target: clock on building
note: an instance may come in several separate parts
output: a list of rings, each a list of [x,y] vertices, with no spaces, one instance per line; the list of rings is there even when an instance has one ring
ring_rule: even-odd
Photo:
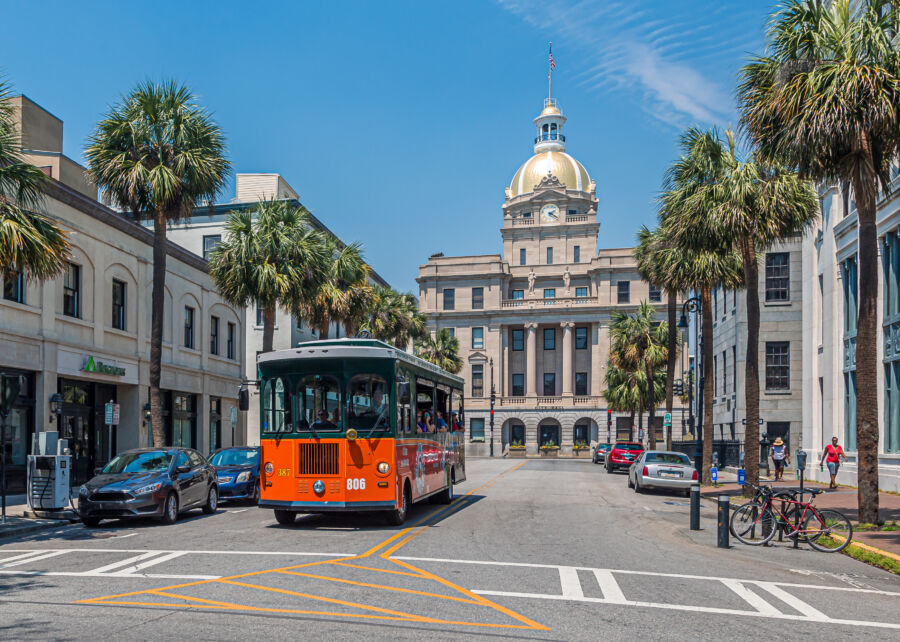
[[[559,218],[559,209],[557,205],[553,204],[546,204],[540,210],[542,222],[547,223],[551,223],[558,222]]]

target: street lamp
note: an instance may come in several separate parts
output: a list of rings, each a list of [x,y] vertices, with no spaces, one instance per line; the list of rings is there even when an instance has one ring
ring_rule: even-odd
[[[491,357],[489,361],[490,369],[490,412],[489,416],[490,432],[490,444],[489,451],[490,457],[494,457],[494,409],[496,397],[495,390],[494,381],[493,358]]]
[[[64,400],[61,394],[55,393],[50,396],[49,401],[49,407],[51,414],[49,418],[49,423],[53,423],[53,416],[60,417],[62,410],[62,405]]]
[[[701,477],[702,475],[703,441],[703,425],[702,427],[704,374],[703,359],[703,336],[699,329],[700,321],[702,312],[701,301],[699,297],[695,296],[684,301],[678,328],[686,331],[689,326],[687,316],[688,312],[695,315],[695,332],[698,338],[696,343],[698,352],[696,361],[698,373],[699,390],[697,397],[696,428],[695,441],[696,445],[695,456],[695,467]],[[689,386],[689,425],[692,432],[694,431],[693,390],[693,368],[689,372],[690,379]]]

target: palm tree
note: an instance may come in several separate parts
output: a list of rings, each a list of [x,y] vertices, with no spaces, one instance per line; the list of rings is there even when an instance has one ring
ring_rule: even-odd
[[[337,322],[344,326],[348,334],[355,334],[356,327],[364,316],[372,297],[372,290],[368,283],[370,268],[365,262],[360,242],[344,245],[333,237],[328,236],[324,238],[324,252],[326,257],[325,270],[314,295],[298,305],[298,313],[316,329],[320,339],[328,339],[331,322]]]
[[[878,522],[878,412],[877,255],[876,204],[878,190],[888,184],[890,163],[900,152],[900,59],[896,44],[900,15],[896,3],[883,0],[851,0],[813,1],[787,0],[771,17],[766,55],[753,58],[743,69],[738,91],[743,126],[764,157],[778,159],[799,169],[801,176],[821,181],[846,181],[852,188],[858,212],[859,299],[856,362],[857,383],[858,500],[860,522]]]
[[[0,78],[0,279],[15,279],[20,272],[27,278],[48,279],[58,275],[62,270],[69,255],[69,246],[66,233],[44,216],[36,211],[42,200],[42,188],[46,180],[45,174],[35,166],[25,161],[22,156],[20,135],[11,99],[11,90],[9,84]]]
[[[458,354],[459,347],[458,340],[455,336],[451,335],[448,329],[444,328],[437,331],[433,337],[429,332],[416,344],[416,351],[419,356],[429,362],[448,372],[457,373],[462,369],[463,361]]]
[[[667,335],[666,346],[667,354],[665,396],[666,411],[671,416],[673,408],[675,371],[678,353],[676,320],[677,310],[678,285],[669,281],[669,276],[663,268],[658,251],[659,245],[672,242],[662,236],[657,229],[649,230],[646,226],[642,226],[638,233],[638,243],[634,250],[634,255],[638,265],[638,271],[645,280],[665,289],[667,294]],[[670,425],[666,434],[666,448],[671,450],[672,430]]]
[[[747,339],[745,365],[746,446],[759,442],[759,339],[760,313],[758,285],[760,253],[773,243],[789,239],[805,231],[817,216],[818,206],[816,194],[811,184],[777,163],[765,163],[752,156],[745,160],[738,158],[733,133],[727,130],[724,141],[715,129],[703,131],[691,127],[683,135],[681,144],[686,153],[674,168],[679,176],[679,185],[669,196],[669,205],[680,213],[671,219],[671,227],[682,242],[691,243],[711,236],[727,240],[741,257],[747,309]],[[758,459],[752,457],[745,460],[747,479],[753,484],[758,484]]]
[[[222,295],[228,302],[236,306],[246,307],[253,301],[263,310],[263,352],[272,351],[276,308],[291,309],[298,303],[313,296],[322,277],[325,259],[321,234],[312,227],[305,210],[287,201],[273,199],[259,202],[251,209],[235,211],[227,218],[225,238],[210,255],[210,272]]]
[[[375,338],[382,340],[404,350],[408,349],[411,342],[423,337],[427,332],[425,328],[426,318],[419,310],[415,297],[409,293],[400,293],[391,288],[375,285],[373,289],[373,295],[362,322]]]
[[[135,215],[150,218],[154,222],[153,281],[151,297],[150,388],[151,419],[155,446],[164,446],[165,438],[160,391],[163,323],[167,249],[166,227],[168,223],[191,215],[195,206],[203,199],[213,199],[223,186],[231,167],[225,156],[225,141],[221,130],[206,110],[197,104],[189,89],[174,82],[159,84],[146,82],[139,85],[113,107],[97,125],[85,153],[90,174],[96,184]]]
[[[634,425],[635,414],[639,415],[639,425],[643,425],[641,416],[644,408],[649,406],[649,400],[646,374],[643,369],[625,369],[618,366],[616,358],[609,358],[607,365],[605,379],[607,386],[603,393],[609,408],[618,412],[628,412],[630,416],[630,426]],[[654,399],[662,398],[665,388],[666,371],[660,367],[654,374],[654,386],[653,391]]]
[[[702,347],[701,362],[707,369],[713,360],[713,317],[711,305],[711,292],[714,287],[738,288],[742,283],[742,265],[740,257],[723,240],[710,237],[706,247],[695,244],[682,246],[676,243],[659,248],[661,263],[672,282],[683,284],[679,289],[698,291],[701,304],[701,319]],[[709,471],[712,457],[713,387],[714,382],[712,376],[703,376],[703,397],[706,401],[703,407],[702,425],[707,428],[709,437],[703,440],[703,455],[702,476],[703,483],[711,483]],[[666,208],[667,193],[663,194],[663,216],[660,227],[661,234],[676,238],[675,232],[671,228],[673,219],[678,217],[677,211]]]

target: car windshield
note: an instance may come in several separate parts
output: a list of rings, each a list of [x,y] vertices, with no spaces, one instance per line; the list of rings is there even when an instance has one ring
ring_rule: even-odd
[[[103,474],[136,473],[159,472],[168,470],[173,454],[166,451],[150,451],[148,452],[128,452],[120,454],[107,464],[103,470]]]
[[[211,457],[210,462],[213,466],[253,466],[258,465],[259,459],[259,454],[257,450],[234,449],[228,449],[217,452]]]
[[[690,465],[691,463],[689,459],[686,455],[678,453],[648,453],[645,458],[645,462],[650,463],[675,464],[679,464]]]
[[[644,447],[640,444],[634,443],[620,443],[615,446],[618,450],[637,451],[642,451]]]

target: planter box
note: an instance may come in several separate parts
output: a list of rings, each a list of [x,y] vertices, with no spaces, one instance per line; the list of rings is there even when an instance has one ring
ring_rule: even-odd
[[[508,452],[509,458],[526,458],[526,448],[509,448]]]
[[[540,453],[541,457],[555,458],[559,457],[558,456],[559,447],[555,448],[549,449],[540,449]]]

